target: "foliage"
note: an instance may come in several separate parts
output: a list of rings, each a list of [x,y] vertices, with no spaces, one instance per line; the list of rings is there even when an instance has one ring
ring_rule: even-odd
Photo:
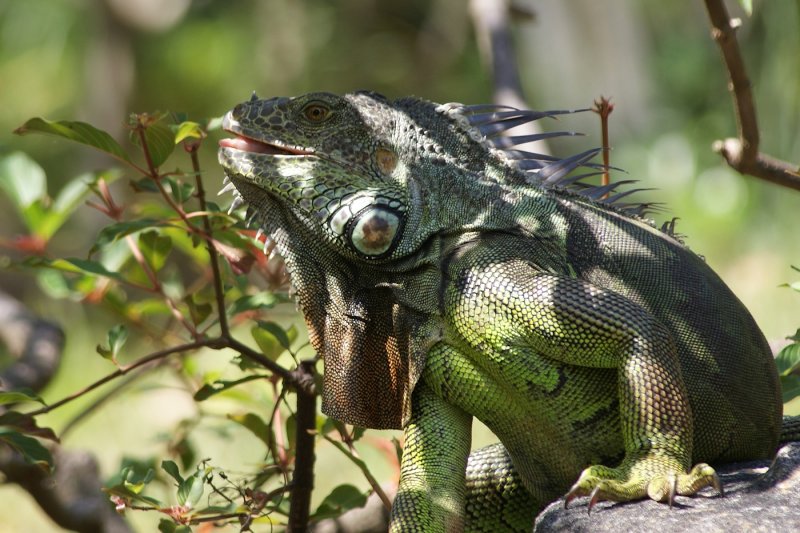
[[[776,362],[781,382],[783,403],[787,403],[800,395],[800,328],[795,333],[787,338],[791,343],[781,349],[776,358]],[[783,286],[800,293],[800,282],[784,283]],[[800,272],[800,268],[793,266],[794,271]]]
[[[352,445],[362,434],[318,415],[317,427],[301,428],[286,397],[296,393],[313,399],[316,389],[299,375],[301,368],[295,347],[299,332],[293,324],[285,327],[269,318],[274,305],[286,300],[284,276],[274,276],[277,260],[269,261],[239,217],[223,213],[219,205],[206,199],[198,153],[207,134],[207,124],[175,120],[167,113],[131,115],[127,128],[137,153],[129,153],[106,132],[83,122],[32,119],[16,130],[16,134],[48,134],[73,141],[110,155],[124,167],[77,178],[52,201],[47,195],[43,170],[23,153],[13,153],[0,160],[0,184],[13,203],[30,233],[10,245],[24,256],[15,266],[38,276],[51,297],[77,299],[109,309],[119,320],[97,344],[96,352],[117,369],[73,394],[49,405],[30,390],[0,391],[0,402],[13,408],[0,415],[0,442],[17,450],[27,461],[52,470],[53,455],[38,439],[58,440],[53,431],[36,425],[36,418],[125,375],[142,376],[154,368],[169,368],[187,383],[198,405],[220,395],[235,404],[226,417],[227,424],[244,427],[264,444],[266,452],[255,471],[234,477],[209,459],[195,460],[192,431],[200,422],[181,423],[174,433],[180,436],[165,453],[178,459],[182,468],[171,458],[126,463],[105,489],[118,512],[154,511],[163,516],[157,528],[164,532],[187,532],[200,523],[232,523],[244,532],[259,523],[279,525],[292,518],[292,471],[313,468],[313,456],[297,456],[297,433],[311,431],[332,444],[359,467],[376,490],[380,488]],[[48,248],[55,231],[74,214],[83,201],[106,218],[85,258],[51,256]],[[334,516],[364,504],[368,494],[348,484],[337,485],[310,515],[312,521]],[[202,349],[232,349],[238,356],[228,363],[236,377],[223,380],[221,370],[203,373],[190,363],[192,356]],[[271,391],[274,402],[266,412],[256,412],[237,390],[255,385]],[[130,201],[119,201],[108,184],[126,173],[134,193]],[[192,171],[164,170],[178,146],[188,155]],[[136,358],[128,348],[136,338],[162,344],[160,349]],[[148,488],[156,485],[172,494],[168,502]],[[254,287],[247,275],[263,275],[262,287]],[[237,340],[238,332],[249,332],[251,341]],[[44,405],[36,410],[24,410],[31,402]]]

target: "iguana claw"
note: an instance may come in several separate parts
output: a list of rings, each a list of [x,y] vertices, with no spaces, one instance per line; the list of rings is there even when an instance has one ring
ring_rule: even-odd
[[[618,469],[610,469],[603,467],[593,467],[587,468],[565,496],[565,508],[578,496],[589,496],[588,511],[591,512],[598,502],[607,500],[614,501],[629,501],[648,497],[653,500],[666,503],[672,508],[677,495],[691,496],[706,486],[711,486],[721,495],[725,495],[720,480],[713,468],[706,464],[698,464],[684,475],[670,472],[645,479],[637,476],[626,475]]]
[[[590,516],[592,510],[597,503],[601,500],[601,485],[597,485],[599,486],[595,487],[590,496],[590,500],[588,504],[587,512]]]

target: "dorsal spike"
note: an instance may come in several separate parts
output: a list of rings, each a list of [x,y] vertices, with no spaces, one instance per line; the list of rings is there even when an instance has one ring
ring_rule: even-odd
[[[488,122],[478,126],[478,128],[482,134],[488,137],[494,137],[506,131],[521,125],[526,124],[539,119],[547,115],[542,115],[534,117],[527,115],[512,117],[492,122]]]
[[[604,200],[607,203],[612,204],[616,204],[620,200],[626,197],[635,193],[644,191],[653,190],[652,188],[636,188],[619,192],[611,196]]]
[[[624,180],[622,181],[613,182],[605,185],[590,185],[578,193],[594,200],[600,200],[609,193],[614,191],[617,187],[635,182],[635,180]]]
[[[544,111],[546,112],[513,110],[513,111],[494,112],[477,114],[468,116],[468,119],[471,125],[480,127],[491,124],[495,124],[503,122],[514,121],[523,121],[521,123],[538,120],[542,118],[549,117],[554,118],[558,114],[568,113],[570,111]]]
[[[495,104],[478,104],[474,105],[465,105],[460,108],[464,114],[469,115],[480,113],[483,113],[499,111],[519,111],[515,108],[510,106]]]
[[[514,160],[527,160],[527,159],[543,161],[559,161],[560,158],[548,154],[544,154],[521,150],[515,149],[508,149],[503,151],[507,158]]]
[[[553,184],[557,182],[562,178],[580,166],[587,162],[601,152],[603,148],[593,148],[566,158],[552,162],[545,166],[539,173],[539,178],[547,184]]]
[[[527,135],[504,137],[494,138],[490,140],[491,144],[495,147],[501,149],[509,148],[514,146],[556,137],[567,136],[581,136],[581,133],[568,131],[560,131],[556,132],[549,132]]]

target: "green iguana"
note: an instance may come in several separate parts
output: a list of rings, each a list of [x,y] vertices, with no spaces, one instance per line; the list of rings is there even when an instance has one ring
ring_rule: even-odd
[[[566,499],[590,495],[589,509],[599,500],[627,501],[647,497],[671,503],[675,494],[692,495],[708,485],[722,491],[711,463],[773,457],[782,431],[782,405],[775,365],[766,341],[748,311],[704,261],[686,248],[667,226],[657,230],[641,216],[643,206],[620,202],[629,193],[585,185],[572,171],[592,166],[593,150],[562,159],[513,149],[519,144],[560,133],[506,136],[508,128],[567,111],[534,112],[493,105],[438,104],[411,97],[392,101],[376,93],[362,92],[341,96],[318,92],[295,98],[253,99],[236,106],[224,119],[224,128],[236,136],[220,142],[219,158],[235,196],[234,208],[246,202],[254,222],[268,234],[285,260],[314,346],[324,360],[323,412],[344,422],[374,428],[404,428],[405,441],[399,490],[392,509],[392,531],[529,531],[537,509],[567,492]],[[485,423],[502,442],[469,455],[472,416]]]

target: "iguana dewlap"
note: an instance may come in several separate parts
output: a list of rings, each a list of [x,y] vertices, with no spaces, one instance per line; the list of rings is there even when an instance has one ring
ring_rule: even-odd
[[[779,438],[782,408],[775,366],[767,343],[749,313],[711,268],[665,229],[657,229],[640,217],[642,206],[623,204],[614,187],[592,187],[570,177],[579,168],[591,168],[592,151],[562,159],[516,150],[515,145],[545,136],[505,136],[505,129],[560,112],[539,113],[498,106],[440,105],[412,97],[391,101],[375,93],[364,92],[338,96],[321,92],[295,98],[257,99],[239,104],[225,117],[224,127],[236,137],[222,141],[219,158],[238,199],[271,237],[287,263],[314,347],[324,358],[323,410],[332,417],[360,426],[405,429],[400,489],[393,508],[392,531],[529,531],[536,510],[561,494],[626,501],[646,497],[668,502],[675,493],[691,495],[718,479],[708,463],[772,457]],[[469,454],[472,416],[486,423],[503,443]]]

